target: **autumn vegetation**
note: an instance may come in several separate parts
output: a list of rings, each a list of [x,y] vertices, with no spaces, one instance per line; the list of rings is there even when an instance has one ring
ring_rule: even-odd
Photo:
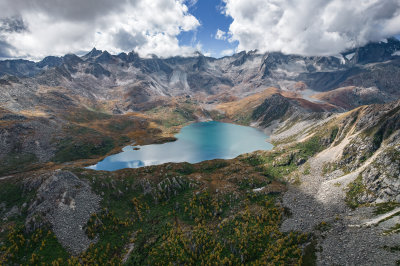
[[[95,193],[102,196],[101,210],[91,216],[83,230],[94,243],[83,253],[73,256],[60,245],[50,227],[42,227],[30,234],[24,229],[23,217],[8,221],[7,233],[0,235],[2,243],[0,247],[0,264],[5,265],[15,264],[28,265],[120,265],[125,263],[131,265],[163,265],[167,264],[192,265],[236,265],[240,264],[263,265],[299,265],[303,263],[304,249],[311,240],[311,236],[297,232],[280,232],[280,225],[288,213],[280,204],[280,196],[284,185],[279,177],[293,170],[288,166],[289,171],[283,170],[284,166],[280,166],[274,171],[269,170],[271,161],[282,154],[269,155],[264,154],[250,155],[228,161],[218,160],[205,162],[194,165],[186,164],[171,164],[110,172],[95,171],[79,168],[69,169],[81,178],[89,181]],[[152,192],[144,192],[143,181],[149,182],[152,188]],[[166,179],[173,180],[180,180],[180,187],[171,187],[172,182],[165,182]],[[265,191],[256,192],[252,189],[266,187]]]

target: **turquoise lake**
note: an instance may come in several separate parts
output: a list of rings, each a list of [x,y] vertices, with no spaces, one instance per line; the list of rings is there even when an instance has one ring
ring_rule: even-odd
[[[212,121],[210,122],[201,122],[192,124],[181,129],[180,133],[174,136],[178,139],[174,142],[141,146],[130,146],[124,147],[122,152],[107,157],[95,165],[87,167],[96,170],[106,170],[111,171],[126,168],[135,168],[152,165],[156,165],[171,162],[184,162],[195,163],[207,160],[218,159],[231,159],[236,157],[241,154],[252,152],[258,150],[269,150],[273,148],[272,144],[266,142],[268,136],[258,129],[226,123]],[[134,150],[135,147],[140,148],[139,150]]]

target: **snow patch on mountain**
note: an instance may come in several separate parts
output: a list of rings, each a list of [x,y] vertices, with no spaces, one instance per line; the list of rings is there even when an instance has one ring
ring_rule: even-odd
[[[350,60],[354,57],[355,53],[352,53],[345,56],[348,60]]]

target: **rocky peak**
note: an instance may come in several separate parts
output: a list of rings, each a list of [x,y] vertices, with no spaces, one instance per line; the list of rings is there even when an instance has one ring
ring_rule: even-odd
[[[68,54],[64,56],[63,59],[64,64],[71,65],[75,65],[80,63],[84,61],[81,58],[74,54]]]
[[[123,61],[123,62],[130,63],[134,62],[140,59],[139,55],[135,52],[133,51],[128,53],[123,52],[117,55],[116,57]]]
[[[140,59],[138,53],[137,53],[133,51],[131,52],[129,52],[127,56],[127,60],[128,62],[132,62],[136,61]]]
[[[117,57],[123,61],[127,61],[128,57],[128,55],[124,52],[120,53],[115,57]]]
[[[200,54],[197,58],[197,60],[195,64],[193,66],[193,70],[196,71],[204,70],[206,68],[207,62],[206,57],[204,55]]]
[[[102,51],[100,50],[98,50],[94,47],[91,51],[82,57],[85,60],[92,58],[94,58],[100,55],[101,53],[102,55]]]
[[[107,51],[103,51],[94,61],[97,63],[112,63],[110,62],[114,61],[114,59],[112,55]]]
[[[381,62],[392,59],[395,54],[400,51],[400,41],[395,38],[390,38],[386,40],[379,42],[373,42],[366,45],[362,47],[356,48],[343,53],[343,56],[350,62],[354,64],[364,64],[376,62]]]
[[[0,76],[7,74],[18,76],[32,76],[37,73],[37,69],[35,67],[35,63],[31,61],[27,60],[18,59],[16,60],[8,60],[0,61]]]
[[[36,64],[39,68],[50,67],[56,67],[61,65],[63,61],[64,60],[60,57],[52,56],[47,56],[41,61]]]
[[[194,54],[195,57],[203,57],[204,56],[200,51],[196,51]]]
[[[263,70],[264,73],[263,78],[268,76],[271,74],[271,70],[277,68],[277,66],[283,64],[288,64],[290,55],[284,55],[283,53],[279,52],[269,52],[264,55],[260,69],[264,69]]]
[[[234,55],[234,58],[236,58],[231,64],[235,66],[239,66],[243,64],[244,64],[248,57],[245,51],[243,51]]]

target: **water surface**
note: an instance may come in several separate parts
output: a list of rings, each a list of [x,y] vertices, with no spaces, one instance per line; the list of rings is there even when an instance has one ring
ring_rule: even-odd
[[[270,143],[266,142],[267,136],[261,131],[251,127],[242,126],[226,123],[212,121],[210,122],[201,122],[192,124],[181,129],[180,133],[175,136],[178,141],[161,144],[156,144],[140,146],[130,146],[124,147],[122,152],[117,154],[106,157],[104,160],[88,168],[99,170],[106,170],[111,171],[126,168],[135,168],[144,166],[155,165],[171,162],[184,162],[195,163],[207,160],[218,159],[231,159],[236,157],[241,154],[252,152],[258,150],[269,150],[273,147]],[[138,150],[134,150],[135,147],[141,148]]]

